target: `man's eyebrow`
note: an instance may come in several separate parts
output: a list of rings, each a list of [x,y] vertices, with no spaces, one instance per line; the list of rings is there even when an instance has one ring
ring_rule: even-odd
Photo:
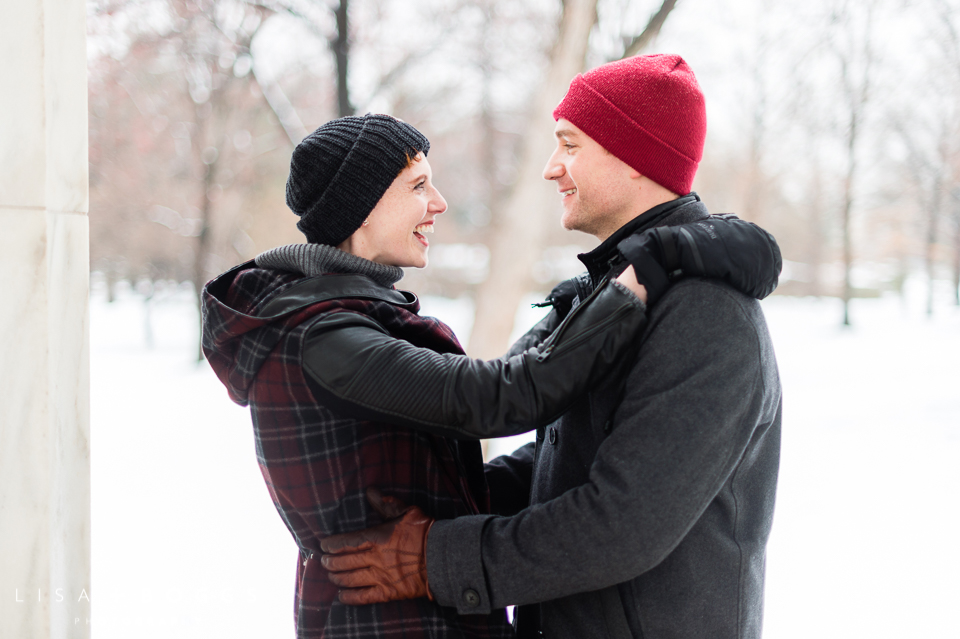
[[[555,136],[558,138],[576,138],[578,134],[574,131],[569,129],[561,129],[555,131]]]

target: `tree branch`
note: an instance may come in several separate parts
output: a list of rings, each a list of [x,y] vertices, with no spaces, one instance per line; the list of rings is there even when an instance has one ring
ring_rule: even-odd
[[[668,16],[677,3],[677,0],[664,0],[658,11],[651,16],[644,30],[631,41],[626,47],[622,58],[631,57],[638,54],[648,46],[658,35]]]

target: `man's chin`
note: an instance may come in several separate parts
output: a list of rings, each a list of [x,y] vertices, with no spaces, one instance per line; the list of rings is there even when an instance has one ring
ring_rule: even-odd
[[[565,213],[561,218],[561,225],[565,230],[572,231],[576,231],[591,234],[590,231],[584,228],[583,220],[574,215]]]

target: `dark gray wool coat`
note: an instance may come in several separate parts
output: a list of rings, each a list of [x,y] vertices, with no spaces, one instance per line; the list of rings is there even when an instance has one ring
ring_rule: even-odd
[[[781,389],[772,344],[758,303],[718,281],[686,278],[672,287],[651,311],[638,356],[581,399],[559,421],[538,430],[536,442],[487,466],[491,490],[530,496],[530,506],[510,516],[482,515],[435,522],[427,541],[428,583],[438,602],[466,614],[483,614],[508,604],[540,604],[520,607],[521,637],[524,623],[539,615],[543,635],[550,638],[751,639],[761,636],[765,550],[771,526],[779,460],[781,413]],[[645,212],[583,258],[591,275],[580,279],[581,299],[606,271],[618,241],[630,233],[661,225],[675,225],[704,218],[709,214],[695,194]],[[514,347],[520,349],[537,342],[558,322],[553,312]]]

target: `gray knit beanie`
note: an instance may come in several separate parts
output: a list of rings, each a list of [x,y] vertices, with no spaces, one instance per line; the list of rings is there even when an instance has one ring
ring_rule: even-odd
[[[329,121],[302,140],[293,152],[286,190],[286,204],[301,218],[297,226],[306,236],[308,242],[338,246],[357,230],[410,159],[421,152],[427,155],[430,141],[412,126],[388,115],[368,114],[364,116],[349,116]]]

